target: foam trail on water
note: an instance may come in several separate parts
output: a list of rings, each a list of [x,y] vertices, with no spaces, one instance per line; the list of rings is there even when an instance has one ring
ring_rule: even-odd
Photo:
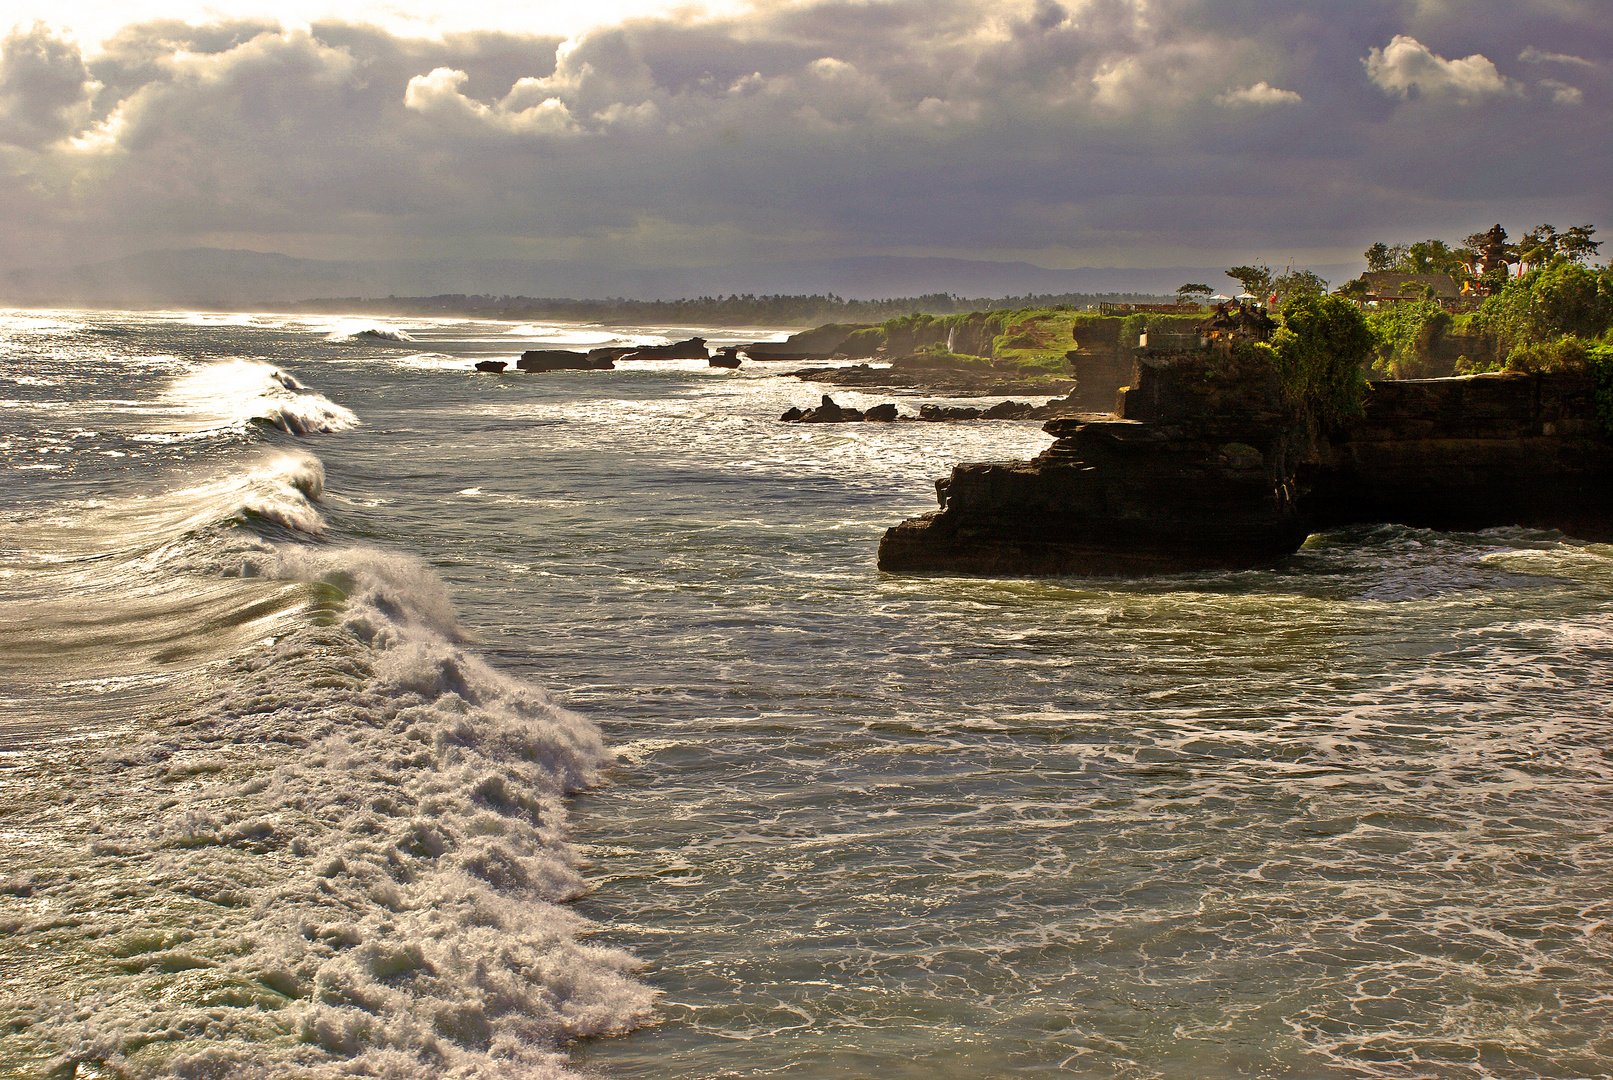
[[[165,401],[192,414],[181,430],[202,431],[259,421],[296,435],[342,431],[356,427],[360,421],[353,412],[304,387],[295,378],[275,366],[257,361],[237,359],[210,364],[177,379],[163,395]]]

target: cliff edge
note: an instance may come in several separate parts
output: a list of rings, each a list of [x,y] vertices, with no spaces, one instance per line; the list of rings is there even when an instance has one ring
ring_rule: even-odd
[[[1275,372],[1221,370],[1198,355],[1140,358],[1114,415],[1055,419],[1044,426],[1055,443],[1032,461],[961,465],[936,486],[941,509],[890,528],[879,546],[879,568],[895,572],[1024,575],[1165,573],[1268,565],[1294,552],[1313,530],[1356,522],[1390,521],[1435,529],[1471,529],[1514,524],[1557,529],[1587,540],[1613,540],[1613,444],[1597,416],[1595,383],[1586,375],[1502,374],[1375,384],[1361,414],[1325,432],[1297,407]]]

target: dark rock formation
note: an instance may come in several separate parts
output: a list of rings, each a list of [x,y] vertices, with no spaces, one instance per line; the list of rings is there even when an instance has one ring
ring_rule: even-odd
[[[1301,505],[1314,528],[1381,520],[1436,529],[1475,529],[1509,524],[1560,530],[1583,540],[1613,541],[1613,445],[1597,417],[1594,384],[1588,376],[1568,374],[1529,375],[1516,373],[1374,384],[1365,415],[1334,438],[1317,464],[1302,463],[1298,476],[1306,489]]]
[[[614,368],[614,363],[609,358],[597,358],[589,354],[560,350],[530,350],[523,353],[517,364],[518,369],[529,372],[543,372],[559,370],[602,370]]]
[[[979,419],[983,414],[983,410],[970,407],[944,406],[926,403],[920,406],[919,418],[924,421],[937,422],[969,420]]]
[[[741,360],[738,354],[738,347],[731,346],[717,349],[709,358],[708,366],[733,369],[740,366]]]
[[[854,408],[842,407],[835,403],[829,395],[823,395],[820,407],[803,411],[791,409],[780,419],[791,420],[791,413],[797,413],[793,421],[803,423],[836,423],[861,421],[865,418],[863,412]]]
[[[614,368],[614,363],[637,351],[635,347],[612,346],[592,349],[588,351],[587,356],[595,367],[602,368]]]
[[[507,361],[499,361],[488,360],[475,363],[475,370],[479,372],[492,373],[502,373],[507,366]]]
[[[1019,374],[956,368],[916,369],[875,368],[865,364],[847,366],[805,369],[789,372],[793,376],[805,380],[846,387],[909,390],[941,396],[966,397],[1006,394],[1046,395],[1072,393],[1076,388],[1076,380],[1045,377],[1026,377]],[[1112,389],[1103,407],[1112,407],[1113,395]]]
[[[1054,419],[1044,427],[1056,440],[1049,450],[1030,462],[961,465],[936,486],[942,509],[887,530],[880,546],[879,567],[891,571],[1009,575],[1162,573],[1268,565],[1291,553],[1316,529],[1353,522],[1388,521],[1433,528],[1471,528],[1515,524],[1561,529],[1588,540],[1613,539],[1613,443],[1597,422],[1593,387],[1584,377],[1511,375],[1375,384],[1363,416],[1325,438],[1295,408],[1274,373],[1219,374],[1203,357],[1139,361],[1117,417]]]
[[[963,406],[942,406],[928,403],[921,404],[918,417],[899,417],[897,406],[891,402],[875,406],[863,413],[836,406],[826,394],[823,398],[824,405],[818,409],[807,411],[797,408],[788,409],[780,418],[782,422],[842,422],[850,420],[891,421],[915,419],[930,422],[949,422],[979,420],[1043,420],[1074,415],[1072,402],[1069,398],[1054,399],[1041,406],[1006,400],[986,409]]]
[[[757,342],[740,347],[740,351],[754,361],[795,361],[828,360],[853,332],[868,328],[869,324],[828,324],[789,336],[785,342]]]
[[[678,342],[662,346],[646,346],[635,349],[625,355],[623,359],[641,360],[658,359],[690,359],[709,360],[709,353],[705,347],[705,339],[698,336]]]

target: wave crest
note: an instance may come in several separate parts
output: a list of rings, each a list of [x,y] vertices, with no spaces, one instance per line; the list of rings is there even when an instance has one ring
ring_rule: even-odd
[[[177,379],[164,395],[167,401],[193,412],[192,431],[251,422],[268,424],[290,434],[302,435],[348,430],[361,423],[355,413],[300,384],[293,376],[268,363],[239,359],[210,364]]]
[[[325,340],[332,343],[349,342],[387,342],[410,343],[417,340],[401,329],[373,323],[354,323],[350,322],[337,325],[328,333]]]

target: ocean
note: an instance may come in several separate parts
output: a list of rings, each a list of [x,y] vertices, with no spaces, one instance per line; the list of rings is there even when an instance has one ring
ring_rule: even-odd
[[[700,332],[716,345],[784,336],[778,328],[612,327],[169,312],[6,311],[0,324],[0,1075],[52,1077],[745,1078],[1597,1077],[1613,1073],[1613,548],[1523,528],[1447,535],[1385,524],[1321,534],[1275,569],[1143,579],[900,578],[874,569],[882,529],[935,506],[933,482],[957,462],[1032,457],[1050,442],[1035,422],[783,425],[777,415],[823,393],[775,363],[624,362],[616,371],[481,375],[471,365],[531,348],[663,342]],[[891,393],[833,392],[841,404],[918,403]]]

